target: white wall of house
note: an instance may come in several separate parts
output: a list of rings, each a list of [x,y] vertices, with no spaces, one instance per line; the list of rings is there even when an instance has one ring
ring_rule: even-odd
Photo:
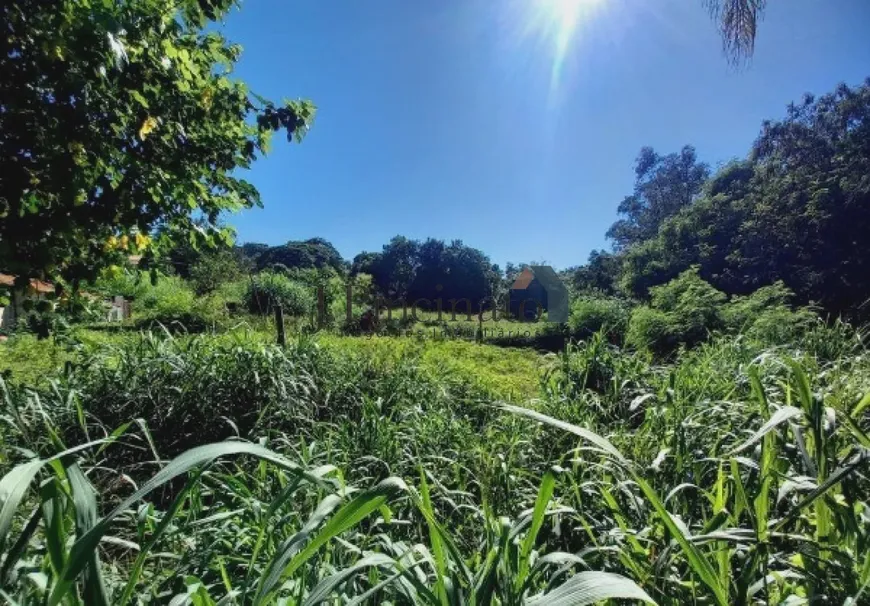
[[[7,329],[13,329],[18,319],[23,313],[23,302],[28,299],[36,301],[46,298],[44,294],[35,292],[30,292],[26,294],[17,289],[12,291],[10,298],[11,300],[10,304],[5,307],[0,307],[0,328]]]

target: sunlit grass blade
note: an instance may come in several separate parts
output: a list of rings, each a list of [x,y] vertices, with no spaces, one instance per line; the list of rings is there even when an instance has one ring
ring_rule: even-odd
[[[635,583],[629,579],[620,575],[604,572],[590,571],[576,574],[563,584],[546,593],[533,596],[526,602],[526,606],[586,606],[610,599],[619,599],[638,600],[651,604],[657,604],[646,592]]]
[[[717,603],[721,606],[727,606],[728,600],[726,589],[722,587],[714,569],[710,563],[697,547],[688,539],[677,525],[651,486],[642,478],[635,474],[634,479],[667,528],[673,538],[680,546],[689,563],[691,568],[704,584],[712,591]]]
[[[802,510],[814,503],[818,499],[824,496],[830,489],[838,484],[844,479],[861,467],[867,464],[870,459],[865,451],[854,456],[850,462],[838,469],[833,473],[821,484],[807,495],[780,520],[776,524],[773,529],[774,532],[780,532],[784,526],[799,516]]]
[[[19,560],[39,527],[42,520],[42,511],[41,507],[37,507],[33,512],[21,532],[18,538],[5,555],[3,565],[0,569],[0,586],[6,585],[8,576],[12,568]]]
[[[254,600],[255,604],[264,599],[277,587],[284,570],[293,557],[301,550],[304,543],[321,524],[342,502],[341,497],[333,494],[326,497],[321,501],[301,529],[282,542],[259,582]],[[290,493],[281,493],[285,499]]]
[[[28,490],[33,480],[44,465],[87,449],[103,442],[103,440],[97,440],[64,451],[47,459],[35,459],[18,465],[0,479],[0,501],[2,505],[0,509],[0,552],[2,552],[15,512]]]
[[[76,522],[76,536],[80,537],[87,533],[97,522],[98,515],[96,493],[91,484],[76,463],[65,468],[72,492]],[[87,563],[83,573],[83,591],[85,604],[96,606],[108,606],[110,600],[103,577],[97,550],[86,553]]]
[[[445,580],[447,576],[447,564],[441,535],[434,523],[435,515],[425,471],[421,467],[420,472],[420,485],[421,509],[425,510],[425,517],[429,530],[429,538],[436,568],[436,588],[435,592],[443,606],[447,606],[449,602],[445,585]]]
[[[373,596],[398,580],[404,576],[409,576],[411,570],[423,564],[424,560],[419,560],[406,566],[403,566],[397,562],[396,564],[399,570],[381,581],[366,591],[353,598],[346,606],[357,606],[365,603]],[[433,599],[430,604],[436,603]]]
[[[358,561],[352,565],[337,572],[325,578],[316,586],[312,590],[302,603],[302,606],[315,606],[328,599],[334,589],[346,581],[354,575],[368,568],[382,568],[393,569],[398,567],[397,562],[392,558],[383,554],[374,553],[367,556]]]
[[[548,471],[543,477],[532,515],[531,525],[522,543],[519,555],[519,566],[514,583],[516,592],[520,590],[523,586],[529,570],[529,558],[544,520],[546,511],[554,492],[556,477],[553,471]]]
[[[767,434],[775,429],[780,425],[787,422],[792,419],[800,417],[804,414],[800,409],[790,406],[784,406],[776,411],[761,428],[745,441],[730,451],[729,455],[735,455],[747,449],[759,441]]]
[[[127,582],[121,595],[117,601],[117,606],[125,606],[131,597],[141,574],[147,558],[154,547],[169,527],[173,524],[176,513],[181,508],[189,493],[199,481],[204,469],[204,467],[193,473],[184,486],[175,497],[169,508],[164,514],[160,522],[148,541],[141,549],[128,574]]]
[[[584,428],[559,420],[529,409],[503,403],[498,406],[508,412],[527,417],[544,424],[558,428],[578,436],[589,442],[611,456],[620,463],[627,465],[629,462],[608,440],[593,432]]]

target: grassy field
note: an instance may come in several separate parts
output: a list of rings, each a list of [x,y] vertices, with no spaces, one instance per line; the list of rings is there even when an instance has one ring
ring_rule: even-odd
[[[798,342],[773,348],[745,337],[719,338],[665,362],[616,348],[597,335],[553,355],[458,340],[319,334],[294,338],[283,351],[267,329],[243,325],[214,336],[79,331],[62,343],[15,337],[0,346],[0,361],[8,378],[0,386],[4,410],[0,432],[5,476],[0,484],[1,592],[8,603],[125,604],[357,604],[590,604],[613,598],[662,604],[863,603],[870,583],[867,462],[870,377],[862,336],[842,326],[818,329]]]

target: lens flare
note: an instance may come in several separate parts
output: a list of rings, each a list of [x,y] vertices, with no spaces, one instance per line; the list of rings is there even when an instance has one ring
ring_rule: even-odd
[[[580,29],[589,25],[606,0],[532,0],[530,20],[529,26],[534,34],[552,41],[553,47],[553,59],[551,81],[552,87],[557,87],[562,75],[563,68],[572,43],[581,34]]]

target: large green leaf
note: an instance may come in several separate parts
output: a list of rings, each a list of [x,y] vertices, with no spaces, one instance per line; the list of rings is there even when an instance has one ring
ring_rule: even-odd
[[[525,602],[526,606],[585,606],[612,599],[625,599],[638,600],[651,604],[657,604],[646,592],[633,581],[620,575],[604,572],[591,571],[578,573],[560,586],[548,592],[531,597]]]
[[[628,465],[629,462],[608,440],[589,430],[548,416],[533,410],[503,403],[498,406],[504,410],[516,414],[530,418],[541,423],[549,425],[563,430],[578,436],[589,442],[601,450],[605,452],[624,465]]]
[[[795,407],[789,406],[784,406],[776,411],[764,425],[749,438],[731,451],[731,456],[745,450],[756,443],[780,425],[789,421],[792,419],[803,416],[804,412]]]

